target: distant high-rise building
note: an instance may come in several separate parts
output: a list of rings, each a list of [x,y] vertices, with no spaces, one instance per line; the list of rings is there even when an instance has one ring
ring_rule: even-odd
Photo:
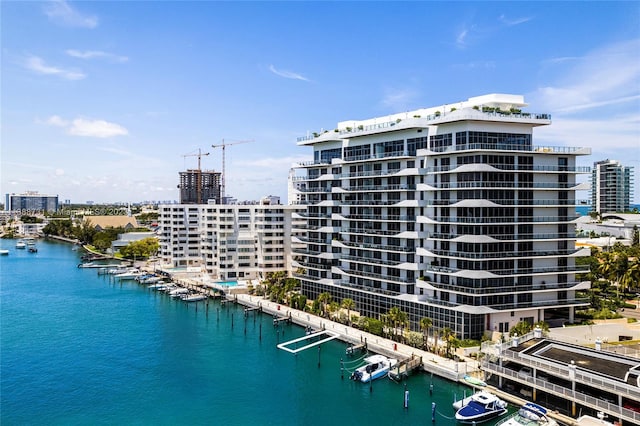
[[[221,203],[221,173],[212,171],[204,171],[196,169],[191,169],[184,172],[180,172],[180,183],[178,187],[180,190],[180,204],[206,204],[209,200],[213,200],[217,203]]]
[[[592,210],[600,214],[611,212],[624,212],[630,210],[630,204],[633,188],[632,184],[633,178],[632,167],[623,166],[619,161],[611,160],[606,160],[595,162],[592,170],[591,185],[591,196]]]
[[[36,191],[28,191],[22,194],[6,194],[5,210],[10,211],[20,211],[36,213],[41,213],[45,211],[50,212],[56,212],[58,208],[58,195],[53,196],[40,194]]]

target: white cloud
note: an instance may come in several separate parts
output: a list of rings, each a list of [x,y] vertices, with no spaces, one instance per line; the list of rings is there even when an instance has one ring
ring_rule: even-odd
[[[510,18],[507,18],[503,13],[499,18],[499,21],[507,26],[514,26],[522,24],[527,22],[533,19],[532,17]]]
[[[45,123],[51,125],[58,127],[67,127],[69,124],[69,122],[56,115],[54,115],[47,119]]]
[[[82,59],[93,59],[95,58],[100,59],[104,59],[112,62],[116,62],[120,63],[127,62],[129,58],[125,56],[122,56],[111,53],[100,51],[80,51],[72,49],[65,51],[69,56]]]
[[[65,128],[67,133],[71,135],[78,136],[105,138],[128,135],[128,130],[122,126],[117,124],[108,122],[104,120],[94,120],[82,118],[77,118],[71,121],[66,120],[56,115],[49,117],[45,122],[45,124]]]
[[[46,75],[55,75],[68,80],[78,80],[83,79],[87,76],[80,71],[76,71],[67,69],[60,68],[53,66],[47,65],[42,58],[35,56],[28,56],[24,62],[24,67],[36,73]]]
[[[120,125],[102,120],[90,120],[79,118],[73,120],[72,124],[68,131],[69,134],[77,136],[82,136],[104,138],[127,135],[128,134],[128,130]]]
[[[414,90],[408,89],[395,89],[391,88],[386,90],[383,98],[380,103],[385,107],[394,111],[394,112],[406,110],[408,109],[410,104],[417,98],[417,94]]]
[[[466,28],[461,31],[460,31],[456,37],[456,45],[459,47],[464,47],[466,43],[466,39],[469,32]]]
[[[269,65],[269,70],[273,73],[281,77],[285,78],[298,80],[305,81],[310,81],[310,80],[303,76],[299,74],[292,72],[284,70],[280,70],[276,69],[273,65]]]
[[[558,145],[558,143],[568,146],[591,147],[594,153],[617,153],[626,157],[618,160],[631,159],[635,155],[636,159],[640,159],[640,112],[633,115],[615,116],[609,116],[598,119],[579,119],[563,116],[555,117],[551,126],[545,126],[535,130],[537,145],[543,144]],[[629,149],[636,154],[626,155],[622,152]]]
[[[562,60],[554,63],[559,66],[558,74],[564,76],[552,85],[539,88],[532,96],[534,101],[552,112],[559,111],[582,111],[588,109],[600,108],[604,105],[612,105],[630,102],[637,100],[640,93],[640,38],[629,41],[615,44],[590,52],[586,55],[569,61]],[[566,69],[561,67],[567,65]]]
[[[48,3],[44,8],[44,12],[50,20],[58,24],[65,26],[87,28],[91,29],[98,26],[98,19],[96,16],[84,15],[70,6],[65,0],[55,0]]]

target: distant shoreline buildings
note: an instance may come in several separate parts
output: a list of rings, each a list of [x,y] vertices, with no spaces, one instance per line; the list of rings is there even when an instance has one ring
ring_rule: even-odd
[[[591,210],[599,214],[610,213],[624,213],[630,210],[631,202],[633,195],[633,168],[622,165],[620,161],[606,159],[601,161],[595,162],[592,170],[591,181]]]
[[[58,196],[40,194],[36,191],[28,191],[21,194],[10,193],[5,195],[5,211],[18,211],[31,212],[31,214],[42,213],[47,212],[52,213],[58,211]]]

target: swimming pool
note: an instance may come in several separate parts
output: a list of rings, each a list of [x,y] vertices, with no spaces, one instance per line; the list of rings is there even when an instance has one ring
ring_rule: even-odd
[[[217,281],[213,283],[215,284],[227,287],[233,287],[238,285],[238,282],[236,281]]]

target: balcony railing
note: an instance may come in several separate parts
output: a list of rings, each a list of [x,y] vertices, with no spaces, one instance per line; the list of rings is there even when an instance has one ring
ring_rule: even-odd
[[[457,223],[480,224],[514,223],[522,224],[532,222],[532,223],[555,222],[571,222],[577,219],[580,216],[574,215],[576,216],[537,216],[533,217],[529,216],[511,217],[458,217],[436,216],[432,217],[434,221],[442,223]]]
[[[436,273],[445,273],[450,274],[460,272],[467,272],[474,273],[480,271],[486,271],[486,272],[501,276],[515,276],[535,274],[575,273],[579,274],[591,272],[590,271],[589,267],[581,266],[563,266],[565,267],[558,266],[534,268],[502,269],[492,269],[488,270],[484,269],[476,270],[464,269],[449,267],[430,265],[425,268],[428,271]]]
[[[580,185],[579,183],[565,183],[543,182],[536,183],[516,182],[511,181],[507,182],[479,181],[464,181],[466,182],[442,183],[426,183],[429,185],[437,189],[446,189],[450,190],[455,189],[484,188],[510,188],[519,190],[534,189],[568,189],[576,187]]]
[[[382,221],[388,222],[389,221],[396,221],[415,222],[417,216],[409,215],[380,215],[358,214],[351,214],[342,216],[346,218],[352,220]]]
[[[504,293],[506,294],[515,293],[523,293],[538,292],[550,290],[568,289],[577,285],[581,282],[575,281],[564,283],[557,283],[526,285],[508,285],[497,287],[478,287],[476,288],[468,287],[456,284],[447,284],[435,282],[428,279],[426,279],[431,277],[424,277],[430,285],[439,289],[461,294],[470,295],[484,295]]]
[[[411,253],[415,252],[415,248],[408,246],[393,246],[387,245],[359,242],[339,241],[343,244],[349,247],[353,247],[357,248],[387,251],[394,252]]]
[[[399,234],[403,232],[408,232],[405,230],[388,230],[374,229],[352,228],[342,228],[340,232],[345,233],[357,234],[372,235],[378,235],[393,236]]]
[[[426,249],[429,251],[439,256],[444,256],[452,258],[475,259],[523,258],[551,257],[567,256],[571,256],[582,249],[551,250],[545,251],[540,250],[532,251],[521,251],[507,252],[503,251],[499,252],[484,252],[476,253],[448,250]]]
[[[385,191],[413,190],[416,190],[416,185],[414,184],[411,185],[407,184],[398,184],[396,185],[364,185],[344,187],[342,189],[346,191],[355,192]]]
[[[509,171],[555,172],[589,173],[591,173],[591,168],[586,166],[562,166],[540,165],[524,165],[502,164],[469,163],[471,164],[462,164],[451,166],[431,166],[426,168],[427,173],[435,173],[456,172],[458,167],[476,165],[490,166],[498,170]]]
[[[353,269],[347,268],[339,267],[340,270],[347,274],[356,276],[373,278],[381,281],[382,282],[392,282],[399,283],[404,285],[409,284],[406,280],[401,277],[397,277],[386,274],[381,274]]]
[[[573,233],[560,233],[538,234],[536,233],[520,234],[460,234],[430,233],[427,238],[429,239],[448,240],[465,237],[487,237],[502,241],[515,241],[530,240],[534,241],[539,240],[550,240],[575,239],[576,235]]]
[[[582,204],[574,199],[563,200],[557,199],[497,199],[468,198],[460,200],[452,199],[428,200],[426,205],[433,206],[449,206],[461,202],[471,201],[471,200],[479,202],[485,201],[504,206],[576,206]]]
[[[431,151],[441,153],[473,150],[492,151],[506,151],[529,152],[555,154],[564,154],[569,155],[583,151],[583,148],[578,147],[536,146],[521,144],[499,143],[470,143],[468,144],[452,145],[448,146],[431,148]]]

